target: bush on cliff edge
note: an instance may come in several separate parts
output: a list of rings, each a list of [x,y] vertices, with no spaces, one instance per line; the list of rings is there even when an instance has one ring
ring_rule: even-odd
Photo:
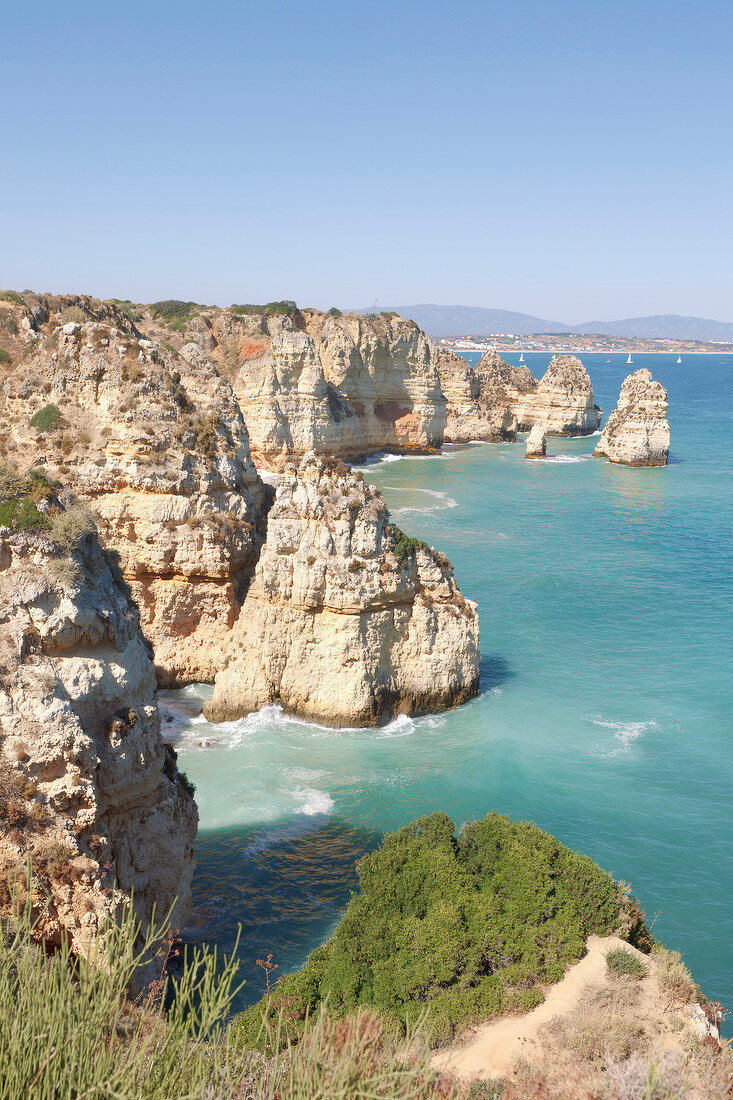
[[[621,927],[620,909],[629,907],[627,896],[608,875],[589,859],[570,850],[532,824],[512,821],[495,813],[464,827],[456,837],[453,822],[444,813],[433,813],[385,837],[381,847],[363,857],[358,867],[361,892],[354,896],[329,942],[312,952],[303,968],[277,984],[274,992],[237,1018],[233,1031],[244,1045],[256,1042],[264,1019],[285,1016],[296,1033],[303,1018],[325,1004],[336,1016],[364,1006],[376,1010],[399,1031],[424,1012],[433,1042],[449,1039],[458,1026],[511,1010],[526,1011],[543,1000],[542,985],[560,980],[566,968],[581,957],[589,933],[606,934]],[[639,909],[634,909],[631,924],[644,926]]]

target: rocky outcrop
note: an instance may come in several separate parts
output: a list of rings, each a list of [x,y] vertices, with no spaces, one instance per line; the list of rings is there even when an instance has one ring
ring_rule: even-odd
[[[478,693],[479,654],[477,606],[461,595],[446,557],[406,536],[392,523],[380,493],[338,462],[309,455],[299,469],[290,464],[268,518],[268,535],[243,612],[234,628],[228,666],[217,676],[213,698],[204,711],[212,721],[233,719],[271,703],[279,703],[287,711],[334,726],[379,725],[402,713],[417,714],[442,709],[463,702]]]
[[[597,456],[606,457],[612,462],[631,466],[658,466],[667,464],[670,442],[670,429],[666,417],[668,405],[667,391],[658,381],[654,381],[651,372],[643,367],[626,377],[622,385],[618,404],[609,417],[593,454]]]
[[[482,371],[471,368],[465,359],[446,348],[434,347],[432,351],[433,359],[438,370],[442,389],[447,403],[447,421],[444,436],[445,442],[457,444],[473,441],[494,442],[516,440],[516,418],[512,410],[510,399],[498,382],[498,376],[490,370]]]
[[[179,352],[141,337],[123,310],[113,316],[126,330],[106,322],[63,322],[64,311],[83,309],[77,304],[41,323],[30,316],[25,352],[13,366],[0,394],[0,411],[5,429],[5,453],[23,467],[37,466],[68,483],[98,514],[104,544],[116,551],[140,609],[144,631],[153,643],[158,674],[162,684],[211,679],[221,665],[222,653],[253,572],[263,534],[264,515],[270,496],[251,463],[246,427],[231,387],[196,344],[184,344]],[[97,303],[104,316],[107,306]]]
[[[414,323],[395,316],[364,317],[357,315],[332,316],[308,309],[298,316],[298,322],[274,332],[265,351],[244,361],[234,379],[234,389],[245,413],[253,458],[263,468],[281,470],[287,462],[310,451],[352,459],[383,449],[397,453],[427,453],[440,450],[446,421],[445,402],[426,338]]]
[[[87,513],[77,505],[66,506],[37,474],[26,486],[2,465],[0,469],[0,587],[0,908],[8,905],[12,889],[24,886],[26,861],[31,857],[34,869],[33,900],[39,938],[57,945],[64,930],[71,936],[76,950],[83,953],[123,899],[133,896],[136,915],[143,923],[150,922],[154,907],[161,918],[175,901],[173,927],[182,927],[191,911],[192,849],[198,814],[186,780],[177,771],[175,752],[162,742],[153,662],[120,572],[100,546]]]
[[[516,412],[520,429],[528,430],[536,424],[541,424],[546,434],[556,436],[576,436],[592,434],[598,429],[602,411],[595,403],[590,379],[581,361],[576,356],[562,355],[552,360],[545,374],[533,390],[529,391],[518,401]]]
[[[542,459],[546,457],[546,437],[542,426],[537,423],[530,431],[526,443],[525,459]]]

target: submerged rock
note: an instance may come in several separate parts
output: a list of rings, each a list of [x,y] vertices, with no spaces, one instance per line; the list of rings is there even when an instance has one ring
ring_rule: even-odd
[[[334,726],[380,725],[400,714],[421,714],[457,705],[479,693],[479,635],[476,605],[460,593],[447,557],[406,537],[391,521],[381,494],[340,462],[309,455],[298,469],[290,465],[268,517],[268,534],[244,608],[233,632],[229,664],[216,678],[214,694],[204,713],[212,721],[231,720],[270,703],[280,703],[286,711]]]
[[[546,437],[542,426],[537,423],[530,431],[526,443],[525,459],[541,459],[546,457]]]
[[[575,436],[592,434],[599,428],[602,409],[595,405],[591,381],[581,361],[576,356],[565,355],[553,358],[546,372],[534,390],[528,392],[518,401],[516,413],[520,428],[529,429],[538,423],[543,426],[546,435],[561,436]]]
[[[122,900],[134,894],[134,913],[146,925],[155,910],[161,919],[174,902],[173,927],[182,927],[191,912],[191,880],[194,868],[193,844],[199,815],[186,780],[178,774],[175,752],[162,742],[153,663],[134,607],[118,570],[101,548],[88,517],[75,506],[65,510],[58,498],[52,498],[47,519],[27,498],[8,501],[13,493],[0,493],[5,502],[5,522],[37,525],[24,531],[0,526],[0,906],[8,905],[13,883],[24,883],[26,861],[32,857],[35,879],[33,899],[39,939],[57,945],[64,931],[71,935],[75,950],[83,954]],[[33,492],[44,491],[43,482],[35,479]]]
[[[670,441],[670,429],[666,417],[668,405],[667,391],[658,381],[654,381],[651,372],[645,367],[627,376],[622,385],[618,403],[604,427],[598,444],[593,452],[594,456],[607,457],[611,462],[633,466],[658,466],[667,464]]]

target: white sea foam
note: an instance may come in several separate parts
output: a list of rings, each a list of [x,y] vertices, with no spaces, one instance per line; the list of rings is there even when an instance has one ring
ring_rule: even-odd
[[[629,751],[632,745],[644,735],[647,731],[660,729],[658,723],[653,720],[630,722],[621,722],[608,719],[601,715],[591,715],[587,718],[594,726],[613,731],[614,741],[618,743],[609,747],[605,745],[599,745],[591,752],[603,758],[610,758]]]
[[[418,493],[423,494],[433,499],[437,503],[421,507],[407,505],[393,510],[393,514],[406,514],[411,513],[428,514],[434,512],[458,507],[458,502],[448,494],[441,491],[403,486],[384,486],[385,490],[395,492]]]
[[[291,792],[297,804],[294,812],[307,816],[328,815],[334,807],[334,801],[328,793],[314,788],[305,787]]]
[[[549,456],[544,461],[548,463],[561,463],[565,464],[574,463],[579,463],[588,461],[591,456],[587,455],[576,456],[566,455],[558,455],[556,456]]]

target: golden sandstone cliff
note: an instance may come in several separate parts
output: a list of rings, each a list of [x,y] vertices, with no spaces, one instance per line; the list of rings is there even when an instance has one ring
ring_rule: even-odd
[[[175,752],[162,742],[153,661],[119,570],[100,546],[88,514],[77,504],[66,504],[39,474],[23,479],[5,464],[0,465],[0,908],[9,905],[11,891],[26,880],[26,862],[32,858],[34,873],[32,897],[38,937],[57,945],[64,930],[70,934],[76,950],[84,953],[110,914],[133,893],[135,915],[146,925],[155,905],[160,918],[175,901],[174,927],[181,927],[191,911],[192,846],[199,817],[186,780],[177,772]]]
[[[243,611],[233,631],[230,663],[217,677],[213,698],[204,710],[211,721],[229,720],[271,703],[280,703],[288,711],[336,726],[378,725],[401,713],[420,714],[456,705],[479,693],[479,638],[476,605],[459,593],[448,558],[423,544],[410,540],[391,522],[381,494],[337,460],[308,455],[299,468],[289,465],[268,518],[268,534]]]
[[[213,679],[260,550],[268,488],[262,484],[250,459],[246,426],[230,386],[195,344],[184,345],[179,352],[142,338],[123,312],[90,300],[68,306],[63,299],[44,304],[39,320],[21,310],[17,326],[26,325],[26,341],[0,393],[0,416],[6,428],[5,453],[20,467],[39,466],[70,485],[96,511],[105,545],[116,551],[140,611],[144,631],[154,644],[158,677],[163,684]],[[82,308],[106,321],[64,321],[64,315],[83,316]]]
[[[2,454],[23,469],[36,467],[71,484],[99,518],[100,536],[116,554],[139,608],[144,632],[151,640],[160,684],[212,680],[228,661],[225,712],[244,713],[276,698],[284,707],[334,724],[379,723],[401,712],[418,713],[459,703],[477,691],[478,625],[475,607],[460,594],[446,559],[420,546],[405,557],[380,496],[372,495],[361,518],[348,471],[313,474],[312,459],[305,465],[299,491],[284,489],[269,519],[272,490],[262,483],[252,463],[242,408],[257,431],[263,423],[238,382],[244,356],[278,357],[284,375],[275,388],[289,441],[267,451],[273,466],[312,441],[315,422],[305,416],[315,390],[298,385],[295,405],[285,403],[284,347],[303,350],[318,383],[326,369],[342,388],[327,382],[324,399],[332,427],[348,403],[343,393],[356,384],[363,401],[352,400],[350,451],[372,450],[376,445],[429,450],[442,443],[446,404],[426,339],[412,323],[389,317],[368,320],[305,314],[239,315],[222,310],[173,316],[166,335],[158,310],[136,311],[91,299],[30,296],[17,300],[0,299],[0,335],[12,334],[0,406],[5,431]],[[321,523],[316,544],[323,571],[323,591],[318,590],[318,570],[286,580],[287,569],[303,560],[294,550],[301,527],[305,547]],[[253,649],[268,663],[265,678],[247,688]],[[319,614],[302,615],[297,585],[305,585]],[[335,704],[332,676],[351,676],[349,691]],[[317,639],[301,644],[307,623],[321,631]],[[331,526],[344,537],[327,546]],[[352,670],[358,646],[368,650]],[[235,668],[243,686],[231,687]],[[306,485],[309,513],[301,511]],[[254,636],[267,628],[265,644]],[[267,551],[260,555],[267,528]],[[321,678],[321,694],[311,686]]]
[[[632,466],[658,466],[667,464],[670,442],[670,429],[666,417],[668,405],[666,389],[658,382],[653,380],[651,372],[644,368],[627,376],[622,385],[618,403],[604,427],[594,455],[608,458],[611,462]]]
[[[578,436],[593,434],[599,428],[602,409],[595,405],[591,381],[581,361],[576,356],[562,355],[553,359],[541,380],[518,401],[516,412],[521,429],[529,429],[538,424],[542,426],[546,435],[557,436]]]

